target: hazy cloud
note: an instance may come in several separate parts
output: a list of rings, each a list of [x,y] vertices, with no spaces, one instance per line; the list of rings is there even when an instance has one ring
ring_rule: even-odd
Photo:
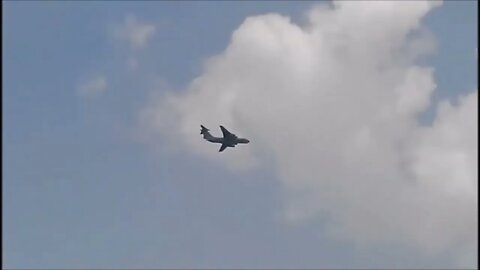
[[[98,76],[94,78],[83,83],[79,85],[77,89],[77,93],[81,96],[86,97],[92,97],[100,95],[104,93],[107,89],[107,81],[105,77],[103,76]]]
[[[143,49],[147,44],[154,34],[156,30],[156,26],[151,24],[145,23],[138,21],[133,15],[127,16],[122,24],[114,30],[114,36],[119,39],[127,41],[130,44],[131,48],[136,50]]]
[[[288,17],[272,14],[249,17],[235,30],[225,51],[209,60],[202,75],[193,80],[181,94],[170,93],[152,101],[141,114],[141,121],[152,134],[159,133],[173,138],[178,146],[183,139],[188,151],[238,169],[257,165],[272,166],[285,192],[285,219],[291,222],[325,221],[332,236],[349,240],[362,248],[373,245],[398,244],[429,254],[451,254],[456,266],[471,267],[476,266],[477,212],[477,90],[461,99],[457,107],[442,101],[434,124],[426,127],[418,124],[417,115],[428,107],[435,85],[432,68],[414,64],[417,58],[435,50],[433,35],[421,26],[421,17],[441,3],[432,1],[379,1],[375,2],[339,1],[330,5],[320,5],[309,11],[306,26],[294,25]],[[216,147],[202,141],[198,131],[200,123],[214,129],[223,124],[239,135],[251,138],[251,144],[218,155]]]

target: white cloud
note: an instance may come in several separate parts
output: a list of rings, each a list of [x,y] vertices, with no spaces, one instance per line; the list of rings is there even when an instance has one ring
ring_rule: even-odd
[[[81,96],[86,97],[92,97],[100,95],[104,93],[107,89],[107,81],[105,77],[103,76],[98,76],[94,78],[79,85],[77,89],[77,93]]]
[[[122,25],[114,30],[114,36],[119,39],[127,41],[133,49],[137,50],[142,49],[146,46],[148,42],[153,36],[156,30],[156,26],[154,25],[140,22],[133,16],[131,15],[126,17]]]
[[[418,189],[421,193],[421,201],[418,205],[423,207],[429,218],[424,218],[423,227],[416,232],[416,239],[419,244],[431,249],[438,249],[444,247],[458,247],[460,256],[458,264],[462,267],[473,267],[476,263],[477,231],[478,218],[477,214],[478,158],[478,92],[476,91],[461,98],[459,106],[452,106],[448,101],[442,102],[439,106],[438,114],[432,127],[425,127],[417,129],[408,150],[409,164],[408,169],[415,177]],[[444,235],[442,238],[437,235]]]
[[[458,265],[474,267],[476,259],[477,219],[476,213],[477,179],[477,92],[465,97],[457,107],[443,103],[432,127],[422,127],[416,122],[417,115],[428,107],[435,85],[432,68],[415,65],[415,59],[434,50],[432,35],[421,26],[421,18],[440,2],[428,1],[379,1],[375,2],[338,1],[331,7],[320,5],[309,11],[309,23],[303,27],[293,24],[288,17],[272,14],[247,18],[233,34],[230,44],[223,53],[213,58],[206,64],[204,73],[193,81],[182,94],[167,94],[143,110],[141,121],[150,131],[168,135],[176,141],[183,138],[189,151],[236,168],[243,168],[254,165],[267,165],[273,167],[285,191],[285,218],[293,223],[320,218],[326,222],[332,236],[349,240],[363,248],[373,245],[400,244],[428,254],[451,254]],[[221,123],[236,133],[251,139],[250,145],[219,154],[216,147],[203,141],[198,133],[200,123],[213,129]]]

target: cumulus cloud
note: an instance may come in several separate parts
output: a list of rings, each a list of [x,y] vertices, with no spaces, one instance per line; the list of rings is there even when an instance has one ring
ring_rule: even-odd
[[[92,79],[82,83],[78,86],[77,91],[78,95],[82,96],[83,97],[92,97],[100,95],[104,93],[107,89],[107,81],[105,77],[103,76],[98,76],[94,78],[92,78]]]
[[[146,46],[148,42],[153,36],[156,30],[156,26],[151,24],[144,23],[137,20],[134,16],[131,15],[126,17],[122,25],[115,29],[114,34],[115,37],[121,40],[125,40],[130,44],[131,48],[137,50],[142,49]]]
[[[348,240],[363,248],[374,245],[399,244],[431,255],[450,254],[457,266],[474,267],[476,262],[477,212],[477,91],[464,97],[457,106],[442,102],[432,126],[420,126],[416,117],[429,106],[431,95],[435,88],[432,68],[417,65],[415,60],[435,50],[433,37],[421,24],[421,18],[441,2],[429,1],[379,1],[375,2],[339,1],[330,6],[320,4],[308,12],[308,24],[301,26],[292,23],[289,18],[278,14],[269,14],[247,18],[233,33],[230,43],[225,51],[209,60],[205,65],[204,72],[179,94],[169,93],[151,102],[142,112],[141,121],[151,134],[159,133],[176,140],[183,139],[189,151],[237,169],[255,166],[270,166],[276,173],[285,193],[285,219],[291,222],[324,221],[332,236]],[[248,146],[218,154],[216,148],[202,141],[198,133],[200,123],[212,129],[221,123],[238,134],[252,139]]]

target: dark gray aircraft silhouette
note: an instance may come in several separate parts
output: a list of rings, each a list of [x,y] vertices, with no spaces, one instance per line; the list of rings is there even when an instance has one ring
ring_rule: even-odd
[[[220,143],[222,144],[218,152],[222,152],[226,147],[235,147],[238,143],[244,144],[248,144],[250,140],[243,138],[239,138],[235,135],[229,132],[227,129],[220,125],[223,134],[223,138],[219,137],[215,137],[210,134],[209,129],[208,129],[202,125],[201,126],[201,130],[200,134],[202,134],[204,139],[210,142],[215,143]]]

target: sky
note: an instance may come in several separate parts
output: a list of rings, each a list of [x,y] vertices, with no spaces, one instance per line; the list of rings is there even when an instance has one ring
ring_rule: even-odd
[[[382,1],[378,2],[250,1],[200,2],[66,1],[7,1],[3,3],[3,132],[3,269],[69,269],[76,268],[143,269],[176,268],[272,268],[276,269],[321,268],[473,268],[477,267],[478,107],[477,1]],[[252,142],[218,153],[219,145],[209,144],[199,136],[200,124],[207,126],[214,135],[220,135],[219,124]]]

